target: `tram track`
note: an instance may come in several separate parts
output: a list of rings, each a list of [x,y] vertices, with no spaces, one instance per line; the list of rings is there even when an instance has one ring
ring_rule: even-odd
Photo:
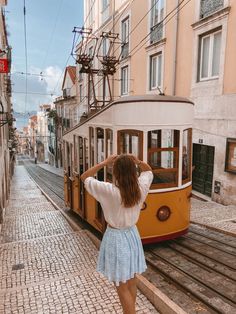
[[[177,239],[153,245],[149,245],[145,247],[145,252],[148,269],[143,275],[153,284],[188,313],[235,313],[236,267],[234,263],[236,252],[235,238],[218,232],[191,225],[190,229],[188,234]],[[26,160],[22,162],[34,181],[52,198],[54,202],[68,214],[80,227],[85,228],[85,224],[74,216],[78,216],[64,206],[64,189],[63,178],[44,169]]]
[[[144,276],[173,300],[173,291],[179,290],[178,295],[174,300],[179,306],[183,307],[181,303],[184,302],[188,309],[187,313],[234,313],[235,309],[236,277],[234,261],[235,252],[230,251],[236,248],[232,245],[226,246],[224,251],[217,243],[216,238],[209,236],[210,230],[204,241],[211,240],[211,245],[208,245],[202,240],[199,247],[196,239],[194,244],[190,236],[197,233],[203,238],[205,230],[202,234],[192,226],[189,234],[178,239],[168,241],[164,243],[148,246],[145,251],[146,260],[149,268]],[[212,241],[216,242],[214,247]],[[197,245],[199,249],[194,249]]]

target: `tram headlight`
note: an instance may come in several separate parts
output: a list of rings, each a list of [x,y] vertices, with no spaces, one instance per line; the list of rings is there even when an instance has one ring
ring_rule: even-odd
[[[159,208],[157,212],[157,215],[156,215],[158,219],[158,220],[162,221],[166,221],[170,216],[171,212],[169,207],[167,206],[163,206]]]

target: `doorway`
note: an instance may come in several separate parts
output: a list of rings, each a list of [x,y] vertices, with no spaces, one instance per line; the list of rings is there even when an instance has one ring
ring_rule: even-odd
[[[203,194],[211,197],[212,191],[212,187],[214,167],[214,161],[215,147],[213,146],[204,145],[200,144],[193,144],[193,167],[194,167],[192,179],[192,183],[193,189]]]

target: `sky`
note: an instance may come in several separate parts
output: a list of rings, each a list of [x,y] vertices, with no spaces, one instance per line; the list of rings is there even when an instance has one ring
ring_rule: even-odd
[[[57,96],[62,95],[61,86],[65,67],[72,48],[73,39],[73,35],[72,31],[75,26],[81,27],[83,24],[83,0],[25,0],[26,14],[26,27],[28,71],[27,79],[28,91],[27,97],[25,97],[26,85],[26,76],[16,72],[26,72],[25,42],[24,35],[24,13],[23,15],[24,0],[8,0],[8,4],[5,8],[6,21],[8,36],[8,42],[12,49],[12,60],[11,77],[13,86],[12,101],[14,111],[21,112],[28,112],[34,110],[38,110],[40,104],[51,103],[55,97],[50,95],[52,93]],[[71,56],[67,65],[75,65],[74,59]],[[43,76],[38,76],[41,71]],[[44,95],[36,94],[37,92]]]

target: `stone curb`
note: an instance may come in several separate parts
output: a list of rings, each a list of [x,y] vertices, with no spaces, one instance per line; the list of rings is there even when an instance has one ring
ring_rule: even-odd
[[[139,289],[147,298],[154,306],[159,312],[165,314],[165,313],[172,314],[188,314],[182,309],[168,297],[163,293],[143,276],[138,274],[136,275],[137,281],[137,285]],[[75,231],[81,231],[77,224],[62,210],[60,208],[47,194],[46,192],[41,189],[37,183],[33,180],[31,176],[29,176],[34,183],[35,183],[42,193],[52,204],[56,209],[60,211],[65,218]],[[90,239],[99,250],[101,241],[94,235],[88,230],[84,230]]]
[[[218,228],[220,227],[215,227],[210,225],[206,225],[206,224],[194,221],[191,220],[190,223],[202,227],[218,232],[234,237],[236,237],[236,234],[233,232],[222,229]],[[235,219],[231,219],[229,220],[233,220]]]

